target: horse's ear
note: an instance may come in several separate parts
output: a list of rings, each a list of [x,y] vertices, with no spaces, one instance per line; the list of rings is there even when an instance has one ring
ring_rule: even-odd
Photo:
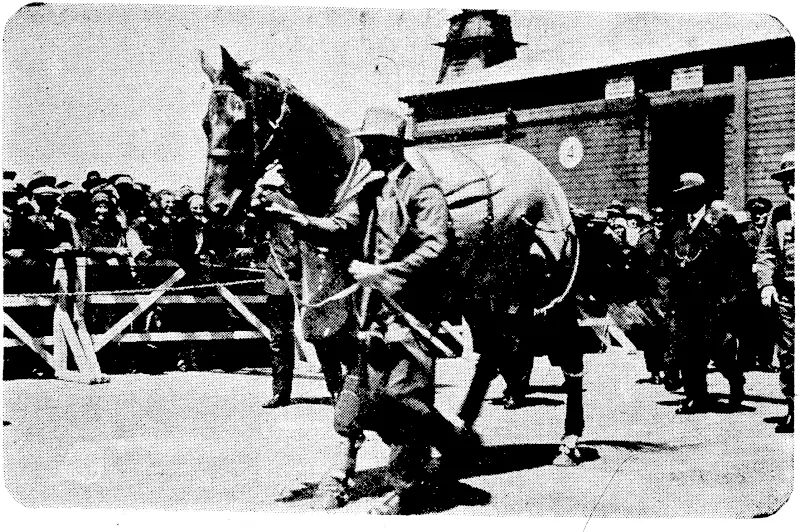
[[[199,50],[200,60],[202,69],[206,74],[212,82],[216,82],[219,73],[213,66],[206,61],[206,57],[203,50]]]
[[[221,50],[222,62],[222,71],[229,75],[236,75],[242,72],[242,68],[233,58],[224,46],[220,46]]]

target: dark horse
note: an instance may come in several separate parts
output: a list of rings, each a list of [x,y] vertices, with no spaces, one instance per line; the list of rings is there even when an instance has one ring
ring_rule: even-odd
[[[470,424],[477,416],[488,385],[500,370],[511,393],[520,397],[527,393],[527,378],[534,351],[545,354],[569,376],[581,379],[583,350],[573,340],[577,332],[577,313],[571,288],[577,268],[578,245],[566,195],[548,170],[527,151],[502,143],[455,147],[407,147],[406,158],[417,170],[430,172],[440,183],[448,198],[456,236],[452,275],[461,282],[461,310],[471,325],[475,348],[482,355],[461,416]],[[204,126],[209,143],[204,197],[213,222],[219,227],[235,225],[242,217],[256,181],[270,162],[279,160],[299,211],[321,217],[329,213],[338,189],[357,160],[357,148],[346,129],[305,98],[288,81],[268,72],[256,73],[236,62],[223,47],[221,70],[202,65],[214,85]],[[579,436],[584,421],[578,405],[568,420],[567,434]],[[309,294],[312,301],[328,294]]]

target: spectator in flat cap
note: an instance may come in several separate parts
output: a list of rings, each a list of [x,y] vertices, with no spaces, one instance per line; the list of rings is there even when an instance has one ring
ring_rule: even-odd
[[[55,187],[56,177],[38,171],[27,185],[37,212],[27,217],[20,225],[20,234],[24,235],[25,245],[23,256],[26,261],[25,268],[30,284],[26,286],[27,291],[40,292],[53,291],[53,270],[57,257],[79,247],[79,240],[74,218],[58,208],[58,204],[61,191]]]
[[[777,339],[777,347],[781,387],[787,403],[787,414],[778,423],[775,430],[782,433],[793,432],[794,418],[794,322],[795,315],[794,302],[794,275],[795,207],[794,188],[795,152],[791,151],[783,155],[778,170],[771,177],[780,182],[788,202],[778,206],[770,214],[757,252],[756,271],[762,304],[766,307],[777,308],[779,333]]]

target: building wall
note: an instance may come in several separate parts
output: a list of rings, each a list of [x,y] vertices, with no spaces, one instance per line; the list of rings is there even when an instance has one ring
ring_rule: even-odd
[[[640,128],[629,110],[601,110],[602,103],[585,102],[572,105],[546,108],[549,117],[524,118],[541,110],[522,110],[517,113],[522,122],[518,132],[525,135],[512,141],[540,159],[561,183],[572,203],[587,210],[600,210],[613,201],[645,207],[648,200],[649,177],[650,131],[641,137]],[[728,84],[706,86],[709,94],[714,94],[724,119],[724,177],[734,208],[741,209],[743,201],[754,196],[764,196],[779,204],[785,201],[781,188],[770,176],[785,152],[794,149],[795,107],[794,76],[747,81],[746,103],[746,147],[744,155],[744,191],[741,190],[741,152],[737,153],[737,137],[734,98]],[[502,113],[447,120],[435,121],[437,133],[430,130],[422,142],[436,142],[437,135],[452,135],[460,130],[466,138],[484,128],[482,138],[493,137],[499,141]],[[559,146],[564,139],[571,136],[579,137],[584,147],[583,160],[573,168],[566,168],[559,163]],[[688,93],[677,99],[685,104],[694,97]],[[666,103],[658,106],[661,110],[674,104]],[[579,108],[594,110],[584,114]]]
[[[770,178],[770,174],[777,169],[781,156],[786,152],[795,149],[795,77],[783,77],[748,81],[747,130],[746,175],[746,197],[761,196],[769,198],[774,202],[782,203],[786,200],[778,183]]]
[[[648,153],[647,138],[644,145],[640,147],[640,133],[629,116],[594,117],[578,122],[533,124],[524,126],[525,137],[513,142],[538,157],[563,186],[570,201],[576,205],[589,210],[599,210],[616,200],[627,204],[645,206],[647,195]],[[579,138],[583,145],[583,158],[575,168],[565,168],[559,161],[559,147],[564,139],[571,136]]]

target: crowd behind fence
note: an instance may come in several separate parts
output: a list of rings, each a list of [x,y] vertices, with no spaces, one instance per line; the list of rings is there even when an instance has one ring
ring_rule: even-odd
[[[203,197],[186,186],[176,190],[155,190],[123,173],[105,178],[92,170],[80,185],[41,173],[22,184],[11,171],[3,174],[3,290],[5,295],[26,294],[30,303],[37,293],[57,297],[57,264],[75,264],[75,257],[82,257],[86,264],[84,289],[89,295],[86,317],[90,334],[103,334],[130,310],[113,303],[137,304],[139,297],[162,286],[180,269],[185,275],[169,289],[188,285],[201,287],[167,296],[126,326],[128,337],[116,341],[99,360],[104,372],[188,370],[271,364],[263,352],[239,359],[215,360],[210,351],[203,362],[200,331],[209,331],[211,326],[230,332],[230,338],[257,339],[238,330],[242,318],[224,306],[205,305],[202,312],[187,312],[169,303],[221,301],[213,283],[230,283],[234,293],[254,298],[265,294],[261,269],[269,257],[265,231],[257,214],[257,197],[252,204],[253,211],[236,231],[236,241],[209,242]],[[582,264],[575,288],[586,320],[611,316],[614,324],[625,332],[616,342],[643,351],[651,380],[661,383],[669,373],[670,360],[665,302],[668,278],[659,259],[660,238],[671,214],[659,206],[651,209],[616,202],[593,214],[574,207],[573,215],[582,245]],[[736,213],[723,201],[713,201],[706,215],[710,223],[734,242],[741,270],[748,272],[740,290],[736,311],[730,314],[726,328],[735,337],[743,368],[773,371],[773,317],[759,303],[753,267],[758,241],[772,206],[768,199],[754,198],[747,202],[745,213]],[[28,309],[30,317],[22,316],[32,337],[49,335],[50,320]],[[125,347],[137,335],[152,334],[151,338],[185,340]],[[159,336],[159,331],[186,332],[187,336]],[[74,293],[74,279],[62,288]],[[269,304],[255,313],[270,314]],[[240,343],[236,353],[248,352]]]

